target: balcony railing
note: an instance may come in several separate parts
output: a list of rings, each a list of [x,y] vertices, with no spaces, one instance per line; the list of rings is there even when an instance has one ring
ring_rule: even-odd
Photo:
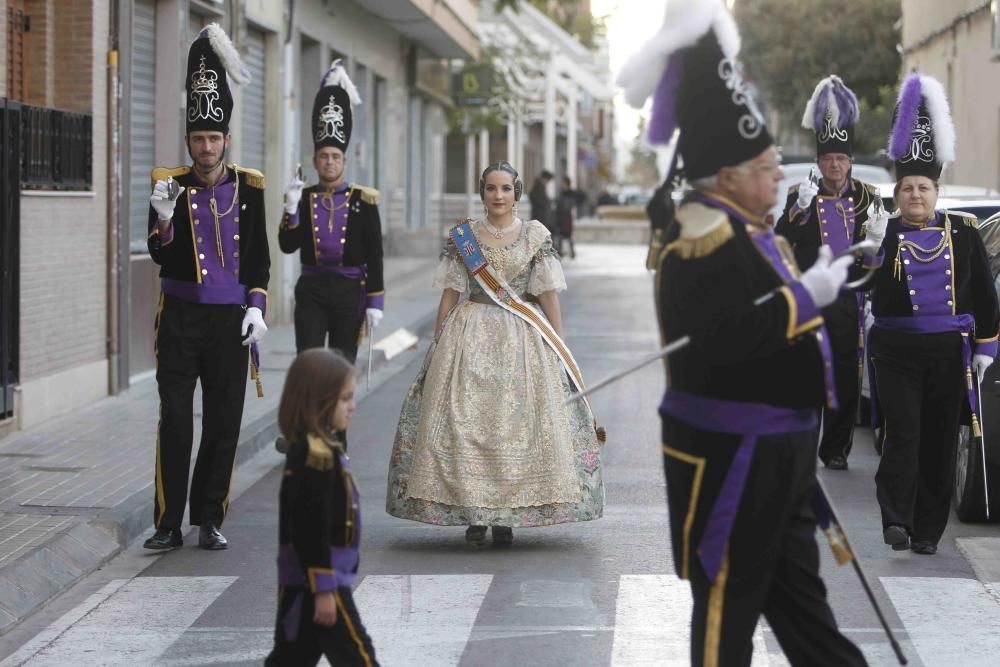
[[[21,109],[21,189],[88,190],[92,185],[92,115],[76,113],[53,109],[23,105]]]

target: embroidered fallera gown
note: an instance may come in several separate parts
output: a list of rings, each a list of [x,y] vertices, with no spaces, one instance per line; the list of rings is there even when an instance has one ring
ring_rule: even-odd
[[[439,525],[537,526],[596,519],[602,516],[604,500],[600,450],[593,416],[584,402],[563,405],[572,388],[557,356],[530,325],[493,303],[467,271],[451,245],[445,246],[433,285],[470,295],[448,314],[439,340],[432,346],[403,403],[389,468],[386,509],[392,516]],[[548,231],[539,221],[524,221],[513,244],[495,249],[480,242],[485,257],[516,294],[541,313],[535,297],[547,291],[566,289],[565,279]],[[478,237],[482,222],[472,223]]]

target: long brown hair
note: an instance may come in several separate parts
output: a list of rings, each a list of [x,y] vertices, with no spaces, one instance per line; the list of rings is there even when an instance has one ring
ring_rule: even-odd
[[[278,410],[278,422],[280,430],[286,439],[291,440],[310,433],[326,440],[331,440],[330,424],[344,385],[355,372],[354,368],[342,355],[327,348],[313,348],[300,353],[293,361],[287,373]]]

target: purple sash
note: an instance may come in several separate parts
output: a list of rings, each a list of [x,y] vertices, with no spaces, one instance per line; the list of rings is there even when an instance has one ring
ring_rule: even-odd
[[[668,388],[659,409],[661,415],[671,417],[698,429],[718,433],[738,435],[742,437],[708,518],[697,551],[709,582],[714,582],[721,566],[724,553],[741,500],[758,436],[798,432],[816,429],[818,425],[818,410],[782,408],[765,404],[740,402],[702,397]]]
[[[975,384],[978,378],[974,379],[972,370],[973,352],[971,339],[975,331],[975,320],[971,314],[962,313],[955,315],[930,315],[894,317],[876,317],[874,326],[894,333],[915,334],[929,334],[955,332],[961,334],[963,349],[963,362],[966,370],[967,382],[967,398],[973,419],[973,429],[975,437],[979,437],[981,433],[978,422],[981,418]],[[876,381],[875,374],[870,367],[870,380],[873,421],[878,412]]]

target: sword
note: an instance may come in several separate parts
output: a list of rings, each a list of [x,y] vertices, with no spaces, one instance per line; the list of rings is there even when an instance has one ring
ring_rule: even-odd
[[[372,327],[368,325],[368,340],[369,338],[368,350],[367,385],[366,390],[370,390],[372,369],[373,353],[373,335],[374,331]]]
[[[843,541],[843,545],[850,553],[852,565],[887,637],[900,665],[908,665],[907,660],[886,619],[881,608],[874,595],[860,564],[856,553],[851,546],[845,530],[836,513],[829,495],[818,475],[816,479],[819,492],[822,496],[830,515],[832,522],[836,524],[839,539]]]
[[[985,448],[985,430],[982,415],[983,411],[981,393],[981,383],[977,377],[976,386],[977,404],[979,411],[980,440],[979,444],[981,456],[983,480],[983,486],[985,505],[985,517],[988,522],[990,519],[990,502],[988,486],[987,467]]]

